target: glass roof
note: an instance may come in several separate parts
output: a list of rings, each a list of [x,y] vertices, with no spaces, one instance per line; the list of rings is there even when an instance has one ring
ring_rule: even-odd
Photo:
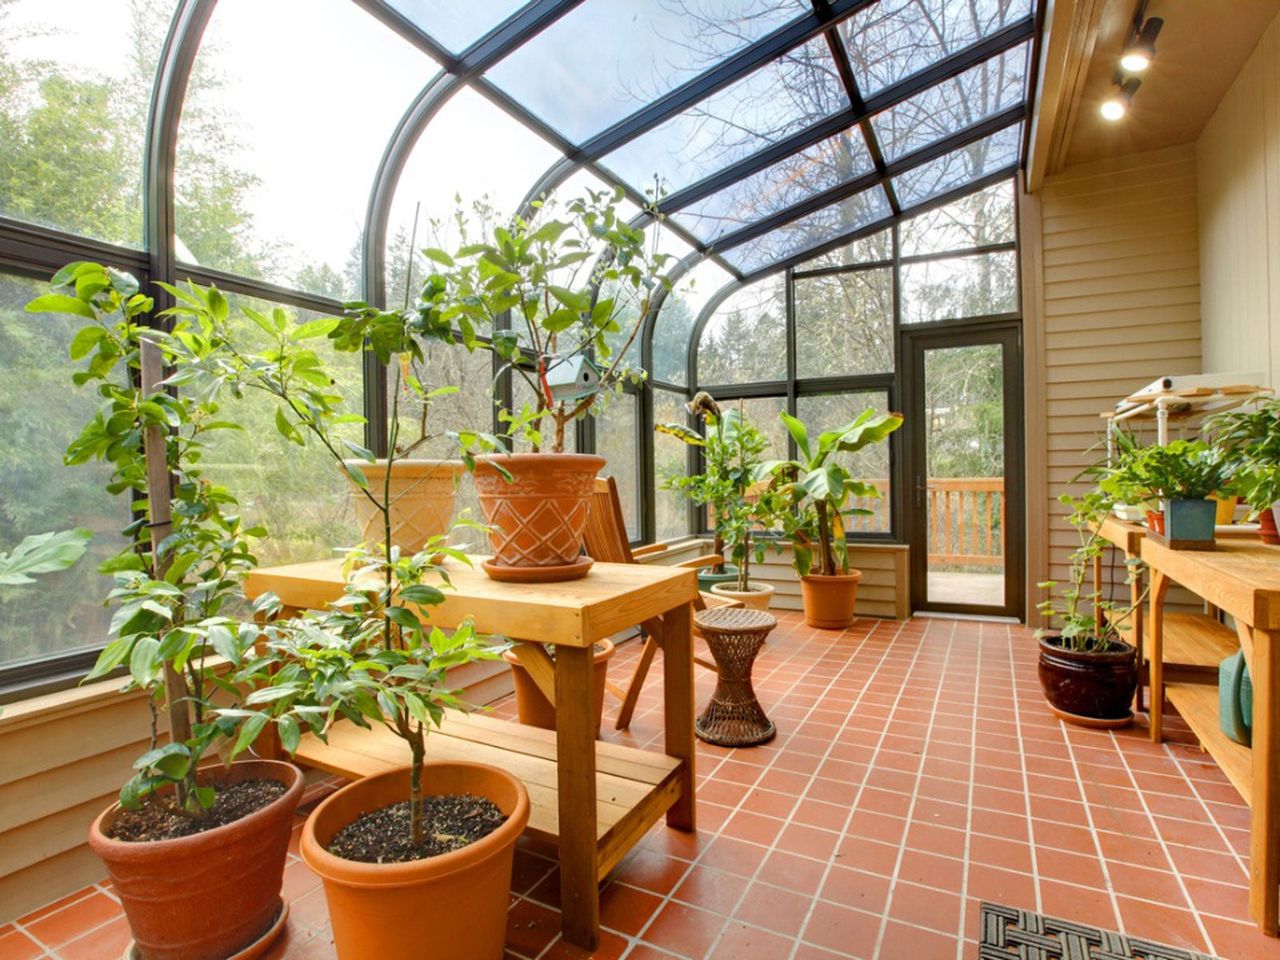
[[[458,54],[525,5],[526,0],[416,0],[388,0],[388,5],[395,8],[440,45]]]
[[[997,172],[1010,170],[1018,161],[1022,140],[1022,126],[1019,122],[904,173],[892,181],[901,205],[908,208]]]

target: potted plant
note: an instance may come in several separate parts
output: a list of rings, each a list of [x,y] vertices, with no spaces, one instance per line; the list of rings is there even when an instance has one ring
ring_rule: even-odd
[[[656,251],[657,227],[648,244],[643,231],[631,228],[619,214],[620,192],[590,192],[559,209],[551,203],[539,204],[536,222],[517,217],[502,226],[489,226],[492,212],[478,205],[484,233],[478,243],[469,238],[466,217],[457,217],[463,242],[453,254],[434,248],[425,252],[442,271],[428,283],[439,283],[440,319],[447,324],[464,321],[490,330],[490,344],[533,396],[516,411],[502,413],[511,437],[527,446],[530,452],[511,452],[506,444],[475,461],[475,480],[482,510],[489,525],[493,557],[482,565],[494,579],[547,582],[585,576],[593,561],[580,553],[595,475],[606,461],[595,455],[565,453],[566,431],[575,420],[599,412],[599,398],[644,375],[627,366],[628,352],[636,338],[667,257]]]
[[[383,726],[404,742],[409,765],[352,783],[330,796],[307,818],[301,842],[302,858],[323,879],[337,953],[343,958],[473,958],[491,960],[501,957],[515,843],[529,818],[528,796],[521,781],[505,770],[475,763],[427,761],[426,741],[431,725],[441,723],[446,709],[463,706],[447,682],[447,670],[502,653],[465,624],[449,634],[431,626],[427,614],[449,586],[449,563],[469,563],[466,555],[448,545],[447,534],[432,536],[416,554],[401,550],[392,537],[392,478],[399,451],[401,364],[391,364],[388,468],[375,488],[363,472],[372,455],[346,444],[361,460],[348,459],[334,428],[350,420],[310,344],[315,328],[294,325],[283,315],[273,318],[278,340],[265,354],[248,354],[236,346],[215,290],[191,285],[184,292],[184,308],[214,347],[191,371],[192,385],[202,391],[262,389],[278,400],[277,429],[294,442],[316,441],[343,467],[377,514],[381,541],[347,552],[345,596],[329,608],[264,626],[268,682],[248,696],[242,718],[249,728],[275,722],[283,748],[294,752],[306,731],[324,739],[335,721]],[[337,342],[372,342],[366,308],[356,308],[318,328]]]
[[[1126,522],[1141,523],[1145,521],[1148,510],[1158,511],[1159,501],[1144,499],[1150,495],[1142,480],[1133,473],[1132,464],[1142,449],[1134,437],[1120,429],[1113,433],[1114,445],[1114,456],[1109,462],[1097,464],[1085,472],[1099,484],[1106,483],[1113,501],[1112,511],[1117,518]]]
[[[768,440],[745,418],[742,402],[725,413],[708,393],[698,392],[689,408],[703,421],[703,432],[699,433],[682,424],[671,423],[658,425],[656,429],[703,451],[704,471],[698,474],[672,477],[664,483],[664,488],[676,490],[698,505],[708,507],[713,519],[717,554],[724,556],[726,549],[736,564],[736,575],[732,580],[712,583],[711,592],[742,601],[748,607],[765,610],[769,607],[774,590],[772,585],[750,580],[750,567],[753,551],[757,560],[763,560],[766,541],[753,536],[754,531],[771,512],[769,502],[774,495],[761,487],[753,491],[762,454],[768,446]]]
[[[806,623],[822,629],[843,629],[852,623],[861,571],[851,570],[843,519],[847,515],[865,515],[870,511],[849,506],[849,499],[880,496],[874,485],[854,479],[837,455],[854,453],[871,444],[882,442],[902,425],[903,417],[896,413],[878,414],[870,407],[844,426],[821,433],[812,440],[806,424],[784,412],[780,415],[798,450],[798,459],[764,462],[755,472],[780,495],[775,515],[793,546],[793,563],[800,576]]]
[[[1148,519],[1155,536],[1178,548],[1195,549],[1211,548],[1214,540],[1216,505],[1209,497],[1225,487],[1227,479],[1227,465],[1218,450],[1201,440],[1179,440],[1163,445],[1155,445],[1137,449],[1127,456],[1114,474],[1101,480],[1101,489],[1109,495],[1122,491],[1143,501],[1160,500],[1161,512],[1148,511]]]
[[[1249,516],[1258,518],[1263,542],[1280,545],[1280,535],[1277,531],[1275,507],[1280,501],[1280,400],[1269,399],[1250,409],[1243,408],[1219,413],[1205,420],[1205,430],[1211,441],[1221,452],[1231,479],[1228,486],[1229,491],[1239,496],[1249,506]]]
[[[192,333],[180,316],[168,333],[146,323],[154,305],[131,276],[90,263],[72,263],[52,277],[52,292],[28,303],[30,312],[62,312],[86,320],[71,342],[71,357],[85,364],[72,378],[77,386],[94,385],[103,402],[64,455],[68,465],[100,460],[110,465],[109,492],[130,496],[138,519],[125,530],[128,546],[99,568],[113,575],[111,637],[85,682],[104,678],[127,665],[127,688],[143,691],[153,712],[152,737],[118,800],[92,823],[88,844],[103,859],[134,934],[136,953],[147,960],[221,960],[252,946],[263,947],[283,928],[288,909],[279,896],[293,814],[302,793],[302,773],[290,764],[264,760],[232,761],[253,743],[264,724],[242,722],[251,711],[223,711],[214,698],[235,704],[255,674],[249,653],[261,637],[257,626],[231,615],[242,599],[241,580],[254,563],[248,538],[261,532],[243,527],[233,495],[201,471],[201,452],[210,432],[235,426],[220,418],[216,401],[196,392],[169,392],[162,369],[181,362],[173,347]],[[169,739],[162,741],[157,717],[162,710],[169,717]],[[217,904],[218,923],[210,923],[209,904]],[[215,754],[223,763],[202,764]]]
[[[1139,666],[1137,648],[1123,639],[1120,629],[1135,607],[1115,604],[1103,596],[1100,583],[1086,590],[1085,578],[1091,574],[1094,559],[1101,555],[1105,545],[1098,531],[1100,521],[1112,510],[1113,500],[1096,488],[1080,498],[1065,494],[1058,499],[1071,510],[1069,520],[1080,536],[1080,546],[1070,554],[1070,580],[1055,599],[1056,581],[1046,581],[1039,584],[1049,595],[1037,606],[1050,626],[1036,631],[1039,644],[1038,676],[1047,701],[1058,717],[1081,725],[1107,728],[1127,725],[1133,719],[1130,707],[1137,687]],[[1137,572],[1130,566],[1129,577]],[[1141,561],[1127,561],[1135,566]]]

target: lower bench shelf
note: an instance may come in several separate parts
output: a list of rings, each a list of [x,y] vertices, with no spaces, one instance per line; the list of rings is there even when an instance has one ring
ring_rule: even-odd
[[[559,798],[555,732],[483,716],[449,713],[442,726],[427,735],[427,760],[463,760],[499,766],[520,778],[528,791],[531,809],[526,835],[554,844],[559,837]],[[679,799],[681,761],[663,754],[599,741],[596,746],[598,878],[603,879],[647,830]],[[310,734],[303,737],[295,756],[300,763],[352,780],[410,763],[407,744],[383,727],[364,729],[342,720],[329,732],[327,744]]]
[[[1252,753],[1250,749],[1230,739],[1221,729],[1219,722],[1219,692],[1217,686],[1204,684],[1170,683],[1165,686],[1166,696],[1198,738],[1202,746],[1215,760],[1246,802],[1251,804],[1253,793]]]

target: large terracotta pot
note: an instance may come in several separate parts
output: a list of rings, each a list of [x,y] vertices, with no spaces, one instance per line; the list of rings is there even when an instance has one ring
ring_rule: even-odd
[[[1121,726],[1131,721],[1131,708],[1139,678],[1139,668],[1136,648],[1121,641],[1121,649],[1108,652],[1084,652],[1068,649],[1059,636],[1040,637],[1038,674],[1046,699],[1059,717],[1088,726]]]
[[[857,591],[862,575],[861,571],[853,570],[846,574],[828,576],[811,574],[800,577],[805,622],[810,626],[822,629],[845,629],[854,621]]]
[[[736,582],[730,583],[719,583],[712,586],[710,592],[718,596],[741,601],[745,607],[751,609],[766,610],[770,607],[775,588],[770,584],[749,580],[748,585],[750,589],[746,591],[739,591],[736,587]]]
[[[475,477],[480,506],[491,529],[489,536],[494,557],[482,565],[493,579],[529,582],[550,582],[584,577],[593,562],[580,554],[597,474],[607,460],[590,454],[532,454],[505,454],[476,458]],[[511,477],[502,475],[500,465]]]
[[[392,543],[403,551],[414,553],[419,552],[430,538],[447,533],[454,519],[458,478],[466,468],[460,461],[405,459],[392,462],[390,487],[391,507]],[[384,539],[383,515],[358,489],[352,494],[356,517],[365,543],[382,543]],[[346,461],[362,472],[369,482],[371,492],[381,500],[385,486],[387,462],[384,458],[375,462]]]
[[[1261,511],[1258,516],[1260,535],[1263,543],[1270,545],[1280,545],[1280,530],[1277,526],[1275,515],[1275,506]]]
[[[359,780],[331,795],[311,814],[303,828],[300,853],[307,865],[323,879],[335,947],[340,960],[502,960],[514,849],[529,817],[529,800],[524,785],[513,775],[491,766],[465,762],[427,762],[422,778],[428,795],[475,794],[492,800],[509,819],[493,833],[459,850],[414,862],[382,864],[356,862],[330,854],[325,848],[335,833],[366,812],[408,799],[410,771],[406,766]]]
[[[303,792],[303,774],[291,764],[263,759],[235,762],[228,768],[210,767],[198,778],[205,784],[236,782],[249,779],[272,779],[286,783],[286,792],[271,804],[237,821],[191,836],[152,842],[131,842],[112,839],[106,834],[121,809],[115,804],[94,820],[89,833],[89,846],[103,860],[132,930],[138,956],[146,960],[224,960],[260,940],[273,926],[279,912],[283,873],[294,813]]]
[[[556,729],[556,709],[535,682],[513,651],[504,651],[503,658],[510,666],[513,678],[518,718],[520,723],[552,730]],[[600,731],[608,666],[608,662],[615,652],[615,645],[607,639],[597,642],[593,654],[594,678],[593,703],[596,735]]]

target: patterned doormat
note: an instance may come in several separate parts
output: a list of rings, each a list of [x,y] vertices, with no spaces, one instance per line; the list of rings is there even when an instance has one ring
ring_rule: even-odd
[[[979,960],[1111,960],[1215,960],[1204,954],[1130,937],[1114,932],[991,903],[981,904],[981,934]]]

